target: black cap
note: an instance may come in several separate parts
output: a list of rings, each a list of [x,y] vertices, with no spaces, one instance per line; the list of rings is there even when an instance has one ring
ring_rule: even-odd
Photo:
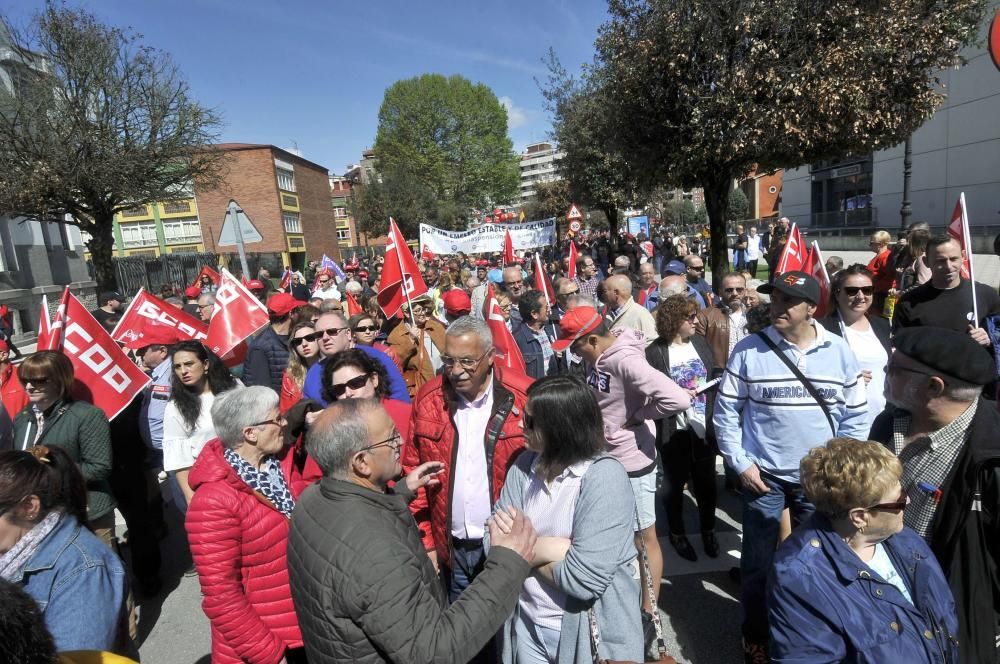
[[[966,332],[960,332],[952,329],[928,326],[902,328],[893,338],[896,351],[944,374],[974,385],[985,385],[997,380],[997,370],[993,356],[988,352]]]
[[[118,293],[114,291],[105,291],[100,294],[98,305],[102,306],[106,304],[112,300],[116,300],[120,302],[124,302],[124,298]]]
[[[814,304],[819,304],[821,297],[821,290],[818,281],[808,273],[800,271],[791,271],[775,276],[772,283],[758,286],[757,291],[763,294],[770,294],[776,290],[790,296],[804,299]]]

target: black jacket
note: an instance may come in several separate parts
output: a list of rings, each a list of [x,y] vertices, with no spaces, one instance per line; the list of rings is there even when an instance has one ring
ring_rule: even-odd
[[[1000,490],[1000,416],[994,402],[981,399],[969,428],[969,438],[943,486],[941,499],[931,525],[932,538],[930,545],[948,580],[955,600],[959,621],[959,644],[962,664],[997,664],[998,660],[995,636],[1000,619]],[[892,448],[894,410],[889,408],[874,420],[870,437]]]
[[[876,336],[887,352],[891,357],[892,351],[892,347],[889,321],[884,318],[876,316],[869,316],[868,319]],[[824,327],[828,331],[838,336],[842,336],[839,315],[835,312],[828,315],[819,321]]]
[[[531,570],[527,562],[511,550],[502,547],[491,550],[483,571],[451,606],[426,552],[417,527],[402,495],[378,492],[346,481],[326,477],[303,493],[292,515],[288,549],[288,565],[293,598],[310,664],[397,662],[467,662],[497,633],[516,605],[523,582]],[[405,483],[398,483],[396,487],[405,490]]]
[[[279,336],[269,324],[249,345],[244,366],[243,382],[248,386],[257,385],[270,387],[280,394],[282,382],[282,377],[288,362],[288,336]]]
[[[660,337],[653,341],[646,349],[646,358],[650,366],[670,377],[669,351],[670,341]],[[713,370],[714,356],[711,348],[706,339],[702,335],[696,334],[691,337],[691,343],[709,373],[708,379],[715,379],[720,372]],[[677,428],[677,418],[675,414],[656,421],[657,437],[657,448],[667,443]],[[714,447],[715,441],[713,421],[715,387],[711,387],[707,393],[706,416],[706,438]]]

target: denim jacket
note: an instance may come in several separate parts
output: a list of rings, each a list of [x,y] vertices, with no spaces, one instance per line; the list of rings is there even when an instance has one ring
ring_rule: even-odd
[[[827,518],[817,514],[811,522],[798,529],[779,547],[769,581],[768,606],[771,637],[771,660],[776,664],[799,663],[820,664],[836,662],[879,664],[890,662],[949,664],[959,662],[958,625],[954,600],[942,570],[925,542],[908,527],[883,542],[886,552],[909,590],[913,603],[908,602],[895,586],[880,579],[843,541],[832,529]]]
[[[125,603],[127,592],[126,574],[122,562],[112,550],[70,515],[66,515],[46,537],[22,570],[20,579],[15,579],[36,602],[54,639],[57,651],[92,650],[128,653]]]

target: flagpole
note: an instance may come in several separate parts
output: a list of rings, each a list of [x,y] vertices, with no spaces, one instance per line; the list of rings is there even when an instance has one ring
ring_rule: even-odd
[[[403,249],[409,251],[408,246],[403,241],[402,248],[397,245],[397,260],[402,281],[401,284],[407,304],[408,311],[410,316],[413,327],[416,328],[416,325],[408,290],[406,286],[406,280],[401,255]],[[390,216],[390,223],[395,234],[394,242],[397,240],[403,240],[401,233],[392,218]]]
[[[552,303],[549,301],[547,290],[544,286],[544,273],[540,272],[542,269],[541,261],[540,252],[535,252],[535,267],[536,273],[539,273],[540,277],[543,281],[543,288],[542,290],[546,300],[547,306],[552,307]],[[536,283],[538,279],[536,276]]]
[[[973,319],[972,323],[975,328],[979,327],[978,303],[977,301],[973,262],[972,241],[969,229],[968,218],[964,192],[960,192],[960,197],[962,213],[963,235],[965,240],[963,250],[966,252],[969,264],[969,277],[971,285],[973,312]]]

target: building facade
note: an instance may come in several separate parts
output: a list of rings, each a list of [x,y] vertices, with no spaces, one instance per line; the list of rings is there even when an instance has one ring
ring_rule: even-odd
[[[947,224],[960,194],[965,193],[970,225],[974,235],[994,235],[1000,222],[1000,71],[985,47],[966,50],[966,66],[937,72],[947,97],[932,117],[912,135],[911,221],[925,221],[938,228]],[[903,144],[874,153],[787,170],[783,177],[782,213],[801,226],[827,227],[898,228],[901,224],[904,148]],[[994,1],[981,37],[985,35],[1000,3]]]
[[[120,257],[129,256],[158,257],[165,254],[206,252],[196,200],[192,193],[190,197],[138,206],[118,213],[115,217],[115,254]]]
[[[781,169],[771,172],[758,173],[755,168],[746,177],[739,181],[738,186],[747,198],[749,205],[747,215],[748,219],[764,219],[778,216],[781,202],[783,179],[783,173]]]
[[[559,160],[565,155],[553,143],[541,142],[528,145],[520,156],[520,202],[523,203],[535,196],[535,188],[538,183],[555,181],[562,179],[559,170]]]

